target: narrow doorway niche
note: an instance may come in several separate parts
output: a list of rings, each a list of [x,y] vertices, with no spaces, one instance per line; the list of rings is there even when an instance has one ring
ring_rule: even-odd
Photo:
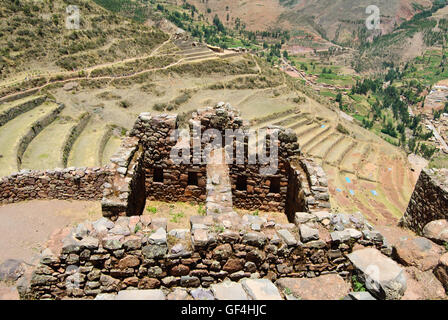
[[[153,177],[153,182],[157,182],[162,183],[164,182],[163,172],[163,168],[157,167],[154,168]]]
[[[280,193],[280,178],[278,177],[272,177],[270,180],[270,193]]]
[[[189,171],[188,174],[188,185],[191,185],[198,186],[198,173],[193,171]]]
[[[236,185],[236,190],[241,191],[247,191],[247,177],[243,175],[239,175],[237,178]]]

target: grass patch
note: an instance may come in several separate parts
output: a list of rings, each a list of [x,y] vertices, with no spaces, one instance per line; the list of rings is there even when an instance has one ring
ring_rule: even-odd
[[[156,214],[157,212],[157,208],[155,207],[148,207],[147,206],[146,211],[152,214]]]

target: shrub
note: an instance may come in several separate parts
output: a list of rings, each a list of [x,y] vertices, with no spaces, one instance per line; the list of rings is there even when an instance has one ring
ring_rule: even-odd
[[[128,108],[132,105],[131,104],[130,102],[126,100],[123,100],[119,102],[119,106],[123,108]]]
[[[347,134],[348,136],[349,132],[345,127],[340,124],[338,124],[336,128],[337,130],[338,131],[343,134]]]

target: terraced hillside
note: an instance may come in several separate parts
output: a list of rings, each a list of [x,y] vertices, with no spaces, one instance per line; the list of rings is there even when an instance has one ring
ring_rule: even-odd
[[[60,111],[60,106],[53,102],[47,101],[29,111],[19,115],[6,123],[0,127],[0,145],[2,146],[0,156],[0,175],[3,176],[20,170],[20,163],[19,158],[22,156],[24,148],[26,148],[28,140],[39,130],[41,129],[40,123],[45,123],[50,121],[55,118]]]
[[[105,145],[104,142],[108,140],[107,136],[110,135],[110,129],[106,123],[96,121],[92,119],[78,138],[74,144],[68,160],[68,167],[91,167],[100,166],[103,160],[102,156]]]
[[[258,126],[262,127],[268,124],[279,125],[283,124],[297,133],[302,152],[307,156],[319,159],[327,173],[332,205],[335,210],[345,212],[352,212],[361,211],[374,223],[394,223],[400,218],[409,201],[418,173],[412,171],[405,154],[399,149],[388,144],[369,132],[338,117],[336,113],[327,117],[320,116],[323,107],[318,108],[312,113],[302,111],[299,106],[297,113],[286,116],[274,117],[267,122],[264,122]],[[349,134],[338,131],[338,124],[344,125]]]

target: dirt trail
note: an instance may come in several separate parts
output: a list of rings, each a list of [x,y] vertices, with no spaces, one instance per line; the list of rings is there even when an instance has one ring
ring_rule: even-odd
[[[0,206],[0,264],[8,259],[13,259],[22,260],[28,264],[33,264],[40,253],[42,247],[53,232],[64,227],[78,223],[87,219],[93,220],[101,217],[101,207],[99,202],[77,201],[47,200],[36,200]]]

